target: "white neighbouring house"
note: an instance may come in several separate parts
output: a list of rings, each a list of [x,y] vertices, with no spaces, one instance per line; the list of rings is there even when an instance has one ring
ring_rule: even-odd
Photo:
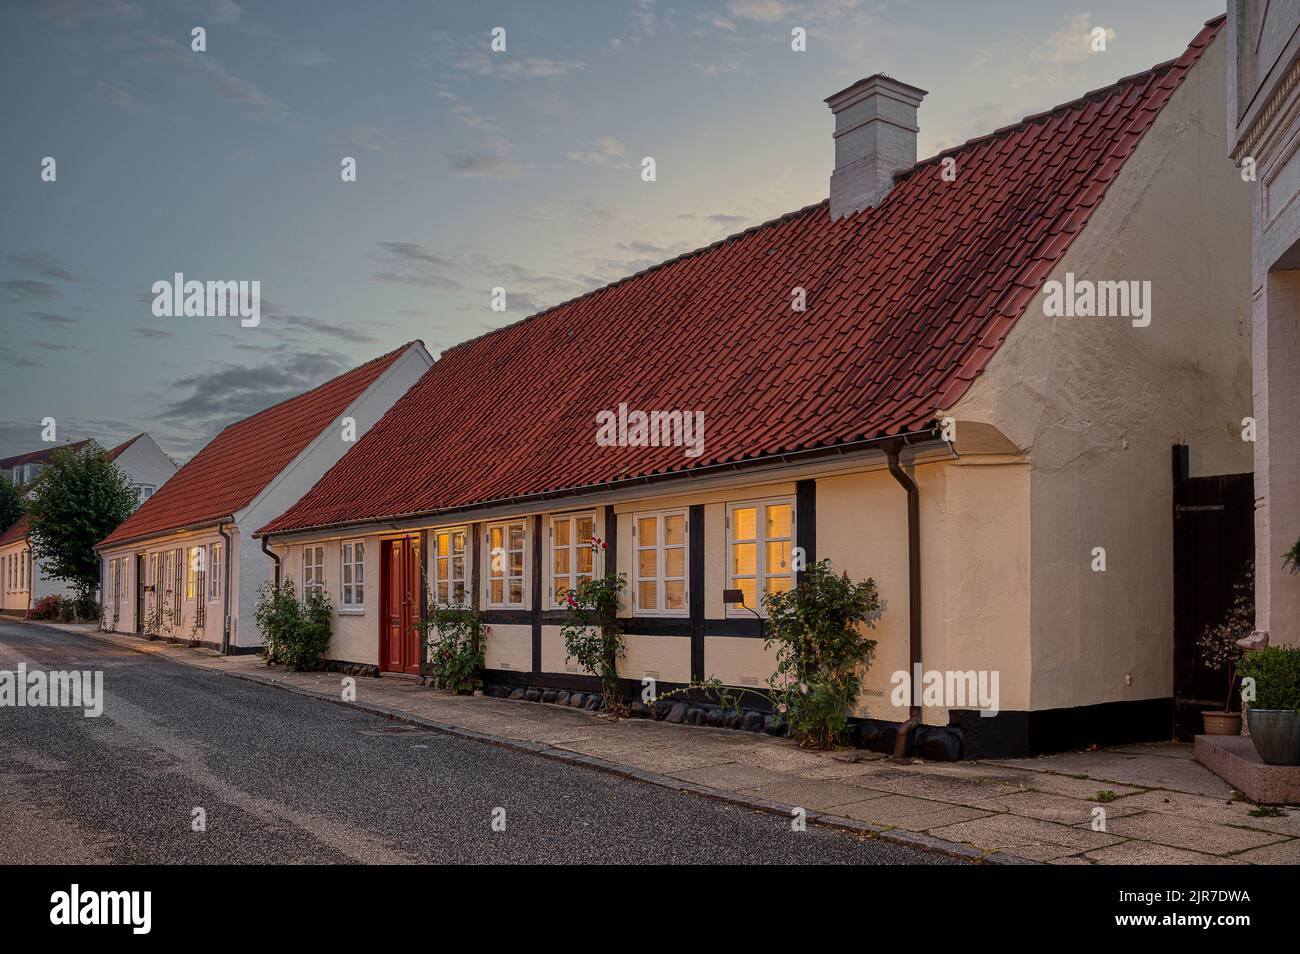
[[[144,633],[148,628],[233,652],[255,651],[264,643],[254,621],[258,587],[272,576],[273,562],[251,533],[298,500],[434,363],[423,343],[415,340],[304,393],[228,426],[181,468],[174,479],[99,544],[106,626],[117,631]]]
[[[71,588],[63,581],[50,578],[38,561],[33,562],[28,519],[25,515],[0,534],[0,571],[3,575],[3,585],[0,589],[0,611],[10,615],[23,615],[42,598],[51,595],[72,596]],[[141,433],[106,452],[108,457],[138,491],[141,504],[152,496],[177,470],[177,466],[148,433]],[[23,489],[29,496],[32,486],[59,449],[78,450],[99,445],[90,439],[74,443],[55,446],[0,460],[0,476]]]

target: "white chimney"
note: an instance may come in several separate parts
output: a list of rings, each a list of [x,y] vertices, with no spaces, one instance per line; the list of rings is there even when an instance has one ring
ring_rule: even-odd
[[[835,168],[830,179],[830,213],[833,220],[877,205],[892,186],[895,172],[913,167],[917,158],[917,108],[927,92],[881,74],[876,74],[852,85],[825,100],[835,116]]]

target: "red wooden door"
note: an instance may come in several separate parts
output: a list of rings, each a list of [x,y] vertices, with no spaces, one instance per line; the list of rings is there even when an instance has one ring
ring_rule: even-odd
[[[380,667],[383,671],[419,674],[421,662],[418,627],[420,615],[420,571],[418,542],[414,537],[384,542],[381,550],[383,603],[381,608]]]

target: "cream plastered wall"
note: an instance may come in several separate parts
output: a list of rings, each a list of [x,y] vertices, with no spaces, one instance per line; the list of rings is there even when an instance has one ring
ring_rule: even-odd
[[[379,663],[380,587],[380,560],[381,536],[376,534],[330,538],[284,547],[271,547],[281,558],[282,579],[292,580],[300,597],[302,590],[304,547],[319,546],[324,547],[324,570],[325,594],[335,609],[327,659],[374,665]],[[342,602],[342,547],[345,542],[364,544],[363,562],[362,603],[361,607],[343,607]]]
[[[1026,464],[1010,457],[974,456],[963,460],[927,463],[908,469],[918,486],[921,537],[922,663],[924,670],[998,671],[1000,708],[1026,710],[1029,701],[1028,580],[1028,485]],[[910,630],[906,491],[883,466],[866,472],[817,480],[817,555],[856,581],[872,578],[887,607],[870,634],[877,643],[875,659],[865,678],[857,715],[898,722],[907,718],[909,707],[893,705],[894,673],[908,673]],[[949,712],[946,706],[924,706],[923,722],[946,726]]]
[[[24,578],[26,562],[30,562],[30,544],[25,538],[16,541],[0,549],[0,574],[4,575],[0,583],[0,609],[12,612],[25,611],[29,608],[29,600],[31,596],[31,581]],[[12,560],[15,568],[11,584],[9,568]]]
[[[1046,318],[1039,294],[969,392],[948,413],[957,420],[956,447],[962,449],[962,421],[991,422],[1030,457],[1030,708],[1034,710],[1171,696],[1172,690],[1172,533],[1171,444],[1189,443],[1193,475],[1249,472],[1252,446],[1241,439],[1241,419],[1251,414],[1249,191],[1229,159],[1224,135],[1225,43],[1213,43],[1158,117],[1050,279],[1150,280],[1153,306],[1149,327],[1134,327],[1128,318]],[[1105,547],[1106,572],[1091,570],[1094,547]]]
[[[150,558],[154,555],[181,549],[183,562],[190,560],[190,548],[202,548],[205,562],[210,544],[219,543],[225,548],[225,542],[215,528],[167,535],[109,549],[100,552],[102,577],[101,598],[110,622],[113,615],[112,560],[125,559],[121,600],[115,629],[119,632],[139,632],[136,616],[137,555],[145,555],[146,583],[148,579]],[[179,620],[172,630],[172,636],[183,639],[197,638],[206,643],[220,644],[224,634],[224,603],[221,594],[210,600],[205,580],[204,593],[186,599],[185,572],[183,568]],[[172,582],[171,578],[156,584],[159,588],[145,594],[145,616],[153,612],[159,594],[166,598],[164,587]],[[200,601],[204,609],[203,626],[195,627]],[[208,573],[216,572],[222,574],[221,586],[225,587],[224,566],[206,569]],[[237,550],[232,558],[238,561]]]

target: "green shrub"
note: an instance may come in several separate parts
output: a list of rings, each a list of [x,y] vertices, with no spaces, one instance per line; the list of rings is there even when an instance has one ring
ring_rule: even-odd
[[[289,670],[306,671],[320,668],[330,640],[333,607],[320,590],[312,589],[301,603],[297,599],[293,582],[287,579],[278,585],[268,580],[259,587],[255,619],[265,641],[264,654],[270,662],[282,662]]]
[[[428,651],[427,674],[431,676],[436,687],[467,696],[483,686],[482,674],[485,663],[485,649],[486,627],[472,609],[464,606],[436,608],[432,617],[421,622]]]
[[[576,661],[582,668],[599,676],[604,694],[604,710],[617,715],[623,708],[618,695],[618,660],[625,655],[626,646],[618,616],[622,593],[626,585],[626,575],[609,573],[603,576],[580,581],[577,588],[566,592],[567,610],[561,633],[566,649],[566,660]]]
[[[1246,653],[1237,666],[1238,673],[1243,679],[1252,678],[1255,684],[1255,699],[1248,704],[1251,709],[1290,710],[1300,709],[1300,648],[1269,647]]]
[[[765,646],[776,646],[777,667],[769,683],[777,709],[788,718],[791,735],[804,746],[823,749],[841,744],[848,725],[848,712],[857,702],[862,678],[873,659],[877,641],[867,637],[862,626],[871,629],[885,610],[873,579],[854,584],[846,574],[835,575],[828,560],[823,560],[805,570],[795,589],[763,596],[769,620]]]

